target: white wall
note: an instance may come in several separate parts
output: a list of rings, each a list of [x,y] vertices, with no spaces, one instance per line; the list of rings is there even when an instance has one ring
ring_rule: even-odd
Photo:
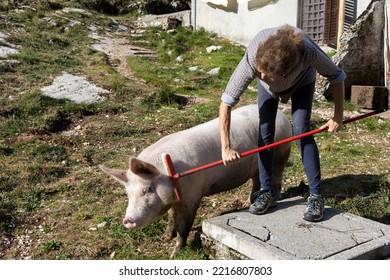
[[[370,4],[371,0],[357,0],[357,17],[359,17],[359,15],[360,15],[365,11],[369,4]]]
[[[204,27],[207,31],[213,32],[246,46],[256,34],[262,29],[285,24],[296,25],[298,12],[298,0],[285,0],[273,1],[259,0],[245,1],[227,0],[221,2],[227,2],[228,6],[217,6],[210,3],[204,3],[208,0],[196,0],[196,9],[195,13],[196,19],[196,28]],[[249,1],[252,5],[257,3],[260,4],[267,2],[277,2],[274,4],[270,4],[261,8],[249,10]]]
[[[219,35],[246,46],[257,33],[259,31],[266,28],[287,24],[296,26],[298,22],[298,0],[206,0],[192,0],[192,20],[195,28],[204,28],[208,31],[217,33]],[[357,0],[357,18],[367,7],[371,0]],[[266,6],[256,9],[250,9],[250,6],[263,4],[268,3]]]

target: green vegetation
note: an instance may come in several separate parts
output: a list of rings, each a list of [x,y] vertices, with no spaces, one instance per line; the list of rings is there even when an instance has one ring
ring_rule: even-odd
[[[26,10],[19,13],[6,13],[4,7],[0,5],[1,31],[9,35],[7,42],[21,46],[19,53],[9,57],[20,62],[9,67],[0,67],[0,239],[10,242],[0,242],[0,259],[14,259],[28,257],[38,259],[167,259],[175,243],[160,240],[166,226],[166,217],[143,229],[130,231],[123,228],[122,221],[127,202],[125,191],[119,184],[101,172],[97,166],[103,163],[111,167],[126,168],[129,156],[134,155],[163,136],[217,117],[220,97],[231,74],[244,52],[242,48],[203,30],[191,31],[183,27],[169,33],[158,28],[149,28],[139,37],[126,36],[130,44],[152,50],[156,56],[148,57],[128,57],[128,66],[134,74],[134,78],[125,77],[112,68],[106,56],[90,48],[93,41],[89,36],[88,26],[96,26],[99,33],[111,28],[112,18],[92,11],[87,14],[74,13],[58,16],[58,8],[52,0],[50,5],[41,5],[37,12]],[[346,126],[344,130],[336,134],[323,133],[317,137],[319,144],[323,169],[324,186],[327,190],[327,203],[337,208],[390,224],[390,188],[389,181],[390,151],[388,145],[390,123],[375,116]],[[95,104],[76,104],[68,100],[56,100],[42,95],[40,88],[51,84],[54,78],[64,72],[86,76],[94,83],[110,91],[103,102]],[[249,190],[249,183],[227,194],[204,199],[196,218],[195,229],[208,215],[238,208],[245,204]],[[283,184],[289,192],[305,180],[295,143]],[[179,259],[208,259],[197,243],[194,229],[189,239],[189,246],[179,255]],[[240,104],[256,103],[256,93],[248,88]],[[27,233],[31,236],[31,245],[20,248],[16,237]],[[223,46],[219,51],[207,53],[205,48],[211,45]],[[219,66],[219,75],[208,75],[208,71]],[[81,23],[70,27],[69,21],[77,21]],[[344,199],[338,199],[340,193],[346,194]],[[175,59],[180,55],[183,59],[182,63]],[[324,120],[316,116],[316,122],[320,123]],[[48,18],[56,19],[55,26]],[[68,131],[78,132],[69,136]],[[122,17],[115,20],[130,20]],[[189,67],[197,67],[190,72]],[[328,104],[319,106],[332,107]]]

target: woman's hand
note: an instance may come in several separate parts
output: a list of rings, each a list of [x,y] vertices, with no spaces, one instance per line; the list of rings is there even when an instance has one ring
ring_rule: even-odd
[[[331,118],[327,123],[320,127],[320,129],[323,129],[328,128],[326,129],[330,132],[334,132],[338,131],[342,128],[343,124],[343,123],[342,119]]]
[[[222,159],[225,166],[233,163],[239,159],[240,157],[239,153],[233,149],[229,148],[224,148],[226,149],[222,149]]]

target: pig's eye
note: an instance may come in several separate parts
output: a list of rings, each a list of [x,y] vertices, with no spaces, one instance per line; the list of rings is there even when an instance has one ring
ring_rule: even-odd
[[[150,186],[143,188],[142,192],[143,194],[144,195],[152,193],[154,190],[153,186]]]

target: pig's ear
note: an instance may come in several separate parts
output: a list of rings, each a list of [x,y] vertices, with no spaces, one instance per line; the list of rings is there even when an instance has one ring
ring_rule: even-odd
[[[115,169],[111,169],[106,167],[102,165],[99,165],[99,168],[104,172],[109,175],[110,175],[115,179],[121,183],[124,184],[127,182],[128,182],[127,170]]]
[[[153,165],[149,163],[143,161],[136,158],[131,158],[130,161],[130,170],[135,174],[146,179],[151,179],[160,174],[160,171]]]

